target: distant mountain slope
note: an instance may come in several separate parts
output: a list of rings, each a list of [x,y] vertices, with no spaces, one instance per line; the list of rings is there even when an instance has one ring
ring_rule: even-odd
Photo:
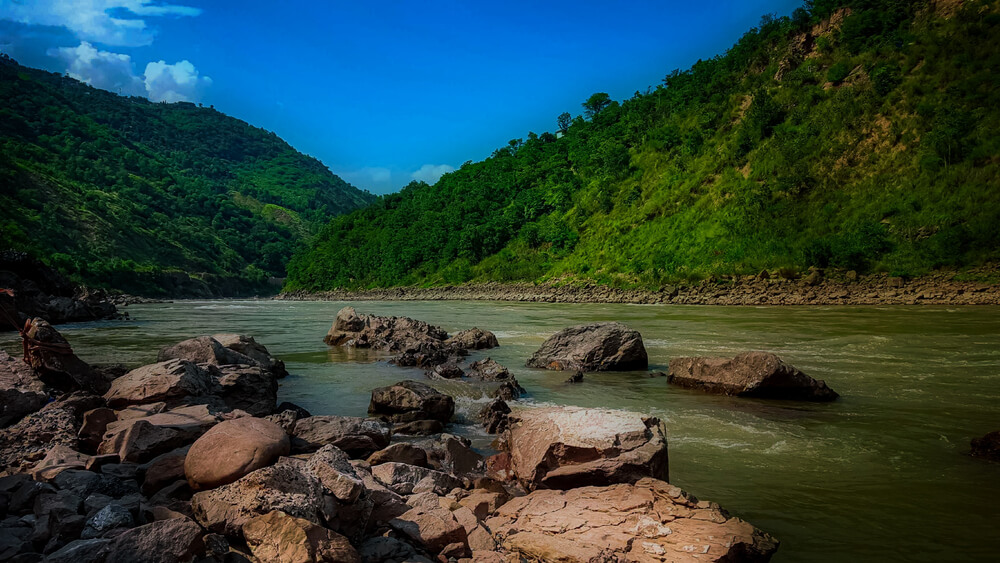
[[[399,193],[379,198],[373,206],[334,219],[289,265],[288,291],[481,281],[587,280],[626,286],[656,287],[663,283],[772,269],[803,270],[811,266],[917,275],[939,267],[960,268],[1000,259],[1000,12],[996,0],[814,0],[788,18],[765,18],[723,55],[698,62],[689,70],[667,74],[663,85],[619,103],[597,93],[584,104],[586,117],[561,116],[561,135],[529,133],[527,140],[515,139],[484,162],[468,163],[431,186],[414,183]]]
[[[274,134],[213,110],[188,103],[166,104],[119,96],[58,75],[21,66],[7,57],[0,60],[0,206],[0,246],[26,250],[81,282],[142,293],[206,292],[228,294],[261,291],[268,276],[283,277],[291,252],[332,215],[351,211],[370,202],[374,197],[344,182],[315,159],[299,153]]]

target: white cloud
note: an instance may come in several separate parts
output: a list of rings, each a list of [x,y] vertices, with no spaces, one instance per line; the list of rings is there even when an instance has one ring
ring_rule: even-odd
[[[168,4],[156,4],[151,0],[42,0],[26,1],[4,0],[0,18],[25,24],[67,28],[81,40],[116,46],[141,46],[152,44],[154,32],[140,16],[156,17],[171,16],[198,16],[202,11],[197,8]]]
[[[171,64],[162,61],[147,63],[144,75],[144,83],[150,100],[157,102],[164,101],[170,103],[181,101],[193,101],[198,100],[203,89],[211,85],[212,81],[209,77],[202,77],[192,63],[186,60]]]
[[[410,175],[413,180],[423,181],[429,184],[433,184],[437,182],[441,176],[447,173],[453,172],[455,168],[446,164],[434,165],[426,164]]]
[[[146,88],[141,78],[134,74],[133,65],[129,55],[98,50],[86,41],[75,47],[65,47],[49,50],[50,55],[59,59],[66,63],[68,74],[74,78],[95,87],[119,93],[123,95],[146,95]]]

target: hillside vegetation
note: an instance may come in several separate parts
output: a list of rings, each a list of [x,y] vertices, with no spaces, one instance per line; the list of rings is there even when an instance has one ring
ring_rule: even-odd
[[[283,277],[290,254],[333,215],[349,211],[371,202],[372,196],[349,185],[312,158],[299,153],[275,135],[217,111],[187,103],[154,103],[142,98],[127,98],[88,86],[73,79],[21,66],[5,56],[0,62],[0,184],[0,247],[27,251],[80,282],[147,294],[176,294],[195,289],[224,295],[262,291],[269,276]]]
[[[584,102],[584,116],[559,116],[559,131],[514,140],[482,162],[469,162],[432,185],[414,182],[398,193],[378,198],[372,206],[333,219],[289,265],[288,290],[448,284],[483,281],[589,281],[635,287],[771,269],[797,272],[812,266],[919,276],[935,268],[962,268],[1000,260],[1000,10],[995,0],[814,0],[787,18],[765,17],[724,54],[667,74],[661,85],[619,103],[599,92]]]

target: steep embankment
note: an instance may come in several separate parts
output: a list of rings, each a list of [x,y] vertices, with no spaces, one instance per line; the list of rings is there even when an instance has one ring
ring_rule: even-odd
[[[313,291],[489,282],[573,281],[649,289],[665,284],[756,273],[764,269],[791,278],[811,267],[909,277],[932,271],[980,266],[1000,260],[1000,51],[1000,10],[995,0],[966,1],[826,0],[796,11],[791,18],[765,18],[724,54],[667,75],[662,85],[619,103],[597,93],[583,104],[587,117],[559,116],[560,131],[516,139],[484,161],[468,163],[431,186],[418,183],[377,200],[375,205],[332,220],[308,249],[292,259],[286,291]]]
[[[214,110],[188,103],[153,103],[143,99],[122,97],[59,75],[24,67],[5,57],[0,62],[0,178],[0,249],[9,247],[30,252],[79,282],[140,293],[177,295],[238,294],[263,290],[269,277],[282,277],[292,251],[333,215],[350,211],[371,202],[372,196],[349,185],[314,159],[299,153],[275,135]]]

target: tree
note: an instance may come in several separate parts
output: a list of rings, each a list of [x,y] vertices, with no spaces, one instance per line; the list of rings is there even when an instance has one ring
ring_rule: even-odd
[[[572,120],[572,115],[568,112],[564,112],[559,115],[557,119],[558,131],[565,134],[567,132]]]
[[[595,93],[588,98],[587,101],[582,104],[584,108],[588,118],[592,118],[608,106],[611,102],[610,96],[606,93]]]

